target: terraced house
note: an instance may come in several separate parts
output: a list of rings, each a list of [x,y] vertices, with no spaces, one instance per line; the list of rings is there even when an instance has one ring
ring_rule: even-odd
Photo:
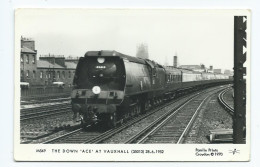
[[[47,86],[52,85],[53,82],[63,82],[67,88],[72,86],[73,79],[75,72],[76,67],[78,60],[77,58],[69,57],[66,58],[62,55],[40,55],[39,59],[37,59],[37,50],[35,50],[35,41],[31,39],[21,37],[21,48],[20,79],[21,82],[27,82],[33,87],[43,86]]]

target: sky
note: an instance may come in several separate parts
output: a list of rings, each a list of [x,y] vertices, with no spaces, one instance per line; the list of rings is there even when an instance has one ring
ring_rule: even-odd
[[[148,45],[149,58],[161,64],[173,65],[173,56],[177,54],[179,65],[195,65],[204,64],[207,68],[211,65],[215,68],[227,69],[232,70],[233,66],[233,32],[234,27],[233,18],[234,14],[231,12],[226,12],[215,10],[165,10],[109,10],[101,9],[97,10],[83,9],[78,9],[74,10],[70,9],[20,9],[16,11],[15,20],[15,32],[16,40],[20,40],[21,36],[34,39],[38,56],[43,55],[50,54],[79,57],[84,55],[87,51],[96,50],[114,50],[132,56],[136,56],[137,44],[144,43]]]

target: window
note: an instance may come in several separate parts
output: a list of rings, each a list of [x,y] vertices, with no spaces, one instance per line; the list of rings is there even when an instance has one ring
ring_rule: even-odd
[[[36,74],[35,70],[34,72],[33,70],[33,78],[35,78]]]
[[[47,71],[45,77],[48,78],[48,76]]]
[[[57,77],[59,80],[60,76],[60,71],[58,71],[57,73]]]
[[[62,71],[62,77],[65,78],[65,71]]]
[[[154,77],[158,76],[157,75],[157,73],[156,68],[153,68],[152,72]]]
[[[51,73],[49,71],[48,76],[48,78],[51,78]]]
[[[24,71],[22,70],[21,70],[21,77],[22,79],[24,75]]]
[[[35,55],[32,55],[32,63],[35,64]]]
[[[29,55],[26,55],[26,63],[29,64]]]
[[[25,62],[24,61],[23,59],[23,55],[21,55],[21,63]]]
[[[67,77],[71,78],[71,71],[69,71],[69,76]]]
[[[27,78],[29,78],[29,70],[27,70],[26,75]]]
[[[43,78],[43,72],[41,70],[40,74],[40,78]]]

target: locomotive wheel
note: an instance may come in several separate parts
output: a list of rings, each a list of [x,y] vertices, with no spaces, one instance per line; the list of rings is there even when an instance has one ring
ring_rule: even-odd
[[[130,119],[130,113],[128,112],[126,112],[124,116],[124,120],[126,120]]]
[[[84,130],[86,130],[87,126],[87,124],[82,121],[84,120],[81,120],[81,128]]]
[[[134,117],[135,115],[135,106],[134,106],[132,107],[131,108],[130,113],[131,117]]]
[[[119,125],[121,126],[123,124],[124,120],[123,117],[121,120],[120,118]]]
[[[141,112],[141,104],[139,104],[141,103],[137,104],[136,109],[137,107],[137,114],[138,116]]]
[[[147,101],[149,100],[145,101],[143,108],[141,112],[144,113],[146,113],[149,108],[149,101]]]
[[[137,105],[135,105],[134,108],[133,116],[136,116],[137,114]]]
[[[108,115],[108,126],[109,128],[113,128],[116,127],[116,120],[117,122],[116,117],[116,112],[112,112],[114,113]]]
[[[156,106],[159,105],[159,100],[157,99],[155,99],[155,104]]]

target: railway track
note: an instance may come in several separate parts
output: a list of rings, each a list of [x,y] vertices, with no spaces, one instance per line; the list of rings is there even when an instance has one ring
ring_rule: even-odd
[[[84,141],[92,139],[102,134],[102,132],[94,132],[86,130],[83,130],[82,127],[71,132],[65,134],[56,138],[50,140],[43,143],[41,144],[62,144],[66,143],[75,144],[80,144],[84,143]]]
[[[225,89],[219,93],[218,98],[219,103],[223,106],[226,111],[232,116],[234,115],[234,108],[229,105],[228,104],[224,99],[224,95],[232,88],[229,87]]]
[[[20,121],[23,121],[33,119],[38,119],[50,116],[55,115],[61,114],[67,112],[71,110],[71,105],[68,103],[65,104],[53,105],[52,105],[44,107],[39,107],[35,108],[25,109],[21,110],[20,119]]]
[[[135,143],[139,144],[144,143],[172,143],[179,144],[183,143],[191,128],[200,110],[207,99],[214,93],[218,92],[222,88],[218,88],[207,92],[203,94],[198,94],[187,100],[187,101],[173,109],[169,110],[163,115],[156,120],[141,131],[124,142],[126,143]]]
[[[185,99],[185,101],[190,100],[196,97],[199,93],[195,93],[192,95],[187,95],[183,97],[177,99],[173,101],[163,105],[157,107],[151,111],[145,114],[128,121],[129,122],[124,123],[119,127],[102,132],[98,131],[94,132],[88,130],[84,130],[81,128],[58,137],[45,142],[42,144],[46,144],[73,143],[82,144],[89,143],[93,143],[91,144],[97,143],[101,143],[116,134],[122,131],[136,123],[142,120],[156,112],[181,100]]]
[[[38,104],[47,103],[58,102],[62,102],[68,100],[69,100],[72,98],[68,95],[64,96],[50,97],[49,96],[49,100],[48,98],[40,99],[35,98],[27,99],[21,98],[21,105],[29,105]]]
[[[55,104],[43,106],[39,106],[30,108],[24,108],[20,109],[21,114],[26,114],[35,113],[35,112],[47,110],[59,107],[68,106],[69,104],[69,102],[64,103],[56,104]]]

